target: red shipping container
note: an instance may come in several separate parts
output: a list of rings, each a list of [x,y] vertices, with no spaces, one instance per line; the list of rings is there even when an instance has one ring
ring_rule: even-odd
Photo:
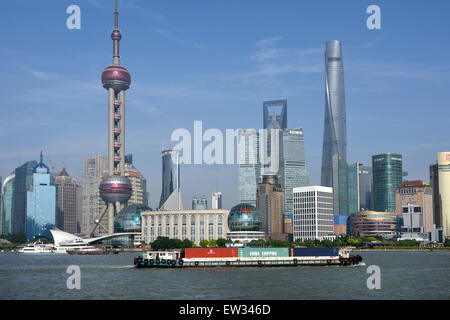
[[[191,259],[192,258],[229,258],[238,257],[238,248],[186,248],[185,251],[185,258]]]

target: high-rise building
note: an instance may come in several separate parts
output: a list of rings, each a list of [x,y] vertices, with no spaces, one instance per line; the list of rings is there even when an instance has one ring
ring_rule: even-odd
[[[27,193],[26,232],[26,237],[29,242],[40,237],[44,237],[48,239],[53,239],[50,230],[53,230],[58,223],[56,213],[56,188],[53,184],[53,178],[50,174],[50,170],[43,162],[43,157],[41,151],[40,162],[33,168],[32,184],[30,189]]]
[[[322,162],[321,177],[321,186],[333,187],[333,205],[334,213],[338,215],[348,215],[348,187],[347,160],[346,116],[344,77],[343,60],[341,42],[336,40],[326,42],[325,59],[325,111]]]
[[[439,186],[438,167],[438,163],[430,165],[430,184],[432,189],[433,195],[433,222],[437,229],[441,228],[442,226],[441,215],[441,200],[439,192]]]
[[[348,173],[348,215],[363,210],[370,210],[373,208],[372,187],[372,168],[369,166],[364,166],[362,163],[356,162],[347,165]]]
[[[360,173],[359,175],[361,164],[357,162],[348,165],[348,210],[349,214],[360,211]]]
[[[280,168],[279,173],[281,186],[284,191],[284,201],[285,215],[293,215],[293,188],[307,186],[309,185],[309,178],[307,174],[305,149],[304,144],[303,128],[300,127],[295,129],[284,129],[282,132],[282,142],[280,160]]]
[[[239,186],[239,199],[240,203],[247,203],[256,207],[256,200],[257,186],[260,180],[261,166],[259,156],[259,136],[256,130],[252,129],[242,129],[238,131],[238,140]]]
[[[216,192],[212,193],[212,196],[211,209],[215,210],[222,209],[222,193],[220,192]]]
[[[334,198],[339,195],[334,188],[340,183],[334,181],[338,170],[336,161],[332,161],[334,156],[340,157],[345,163],[347,159],[346,116],[343,61],[341,42],[336,40],[326,42],[325,59],[325,113],[322,160],[321,179],[321,186],[333,187]]]
[[[206,210],[208,209],[207,204],[207,200],[205,197],[199,198],[195,196],[192,200],[192,210]]]
[[[287,99],[280,99],[278,100],[269,100],[263,102],[263,128],[268,130],[270,123],[276,121],[278,128],[283,129],[287,128]]]
[[[2,208],[2,234],[6,234],[5,235],[13,233],[13,215],[14,193],[14,186],[15,174],[13,173],[7,176],[3,182],[1,190],[2,197],[2,201],[0,204]]]
[[[257,209],[261,212],[262,218],[262,231],[266,232],[266,237],[275,240],[287,240],[287,234],[284,233],[284,194],[283,190],[278,182],[278,174],[264,174],[262,177],[262,182],[258,184],[257,195]]]
[[[414,181],[406,181],[400,184],[396,191],[396,211],[397,217],[403,217],[403,226],[410,226],[408,232],[427,233],[432,231],[433,227],[433,197],[432,190],[429,184],[420,180]],[[416,217],[417,223],[412,223],[412,217]],[[413,226],[417,226],[414,229]]]
[[[57,205],[57,212],[58,222],[57,227],[63,231],[73,234],[81,232],[81,186],[75,178],[69,176],[69,175],[64,167],[55,178]]]
[[[372,156],[373,180],[373,187],[374,209],[377,212],[396,212],[395,191],[403,181],[402,160],[402,156],[399,154],[386,153]]]
[[[13,210],[12,221],[12,233],[17,234],[26,234],[27,201],[27,191],[32,187],[32,181],[33,171],[38,162],[33,160],[25,163],[19,167],[15,169],[15,173],[14,186],[13,201],[14,201],[12,206]]]
[[[450,238],[450,152],[438,152],[438,168],[439,188],[439,192],[441,204],[441,213],[442,233],[445,238]]]
[[[302,240],[316,239],[320,240],[333,238],[334,232],[333,198],[333,191],[331,187],[315,186],[302,187],[294,188],[293,192],[294,196],[293,237],[294,240]]]
[[[182,205],[180,183],[180,150],[175,149],[162,150],[162,189],[159,206],[160,210],[182,210]]]
[[[333,167],[333,192],[334,202],[333,209],[335,214],[343,216],[349,216],[349,203],[348,170],[348,165],[346,161],[339,155],[335,154],[332,159]]]
[[[359,164],[359,194],[360,198],[359,201],[360,205],[358,211],[363,210],[373,210],[373,192],[372,190],[373,186],[372,171],[372,167]]]
[[[145,178],[138,169],[134,167],[132,160],[132,155],[128,154],[125,159],[124,170],[125,168],[125,176],[130,180],[132,187],[132,193],[130,199],[128,200],[128,204],[142,204],[148,207],[147,190],[147,183]]]
[[[105,202],[101,199],[99,192],[99,186],[101,181],[104,176],[107,176],[108,168],[108,157],[102,154],[98,154],[94,156],[86,156],[84,160],[84,166],[82,180],[82,210],[81,229],[81,233],[87,234],[94,225],[94,221],[99,218],[100,213],[106,206]],[[106,227],[98,231],[101,233],[108,233]],[[105,221],[103,225],[108,226],[107,221]]]

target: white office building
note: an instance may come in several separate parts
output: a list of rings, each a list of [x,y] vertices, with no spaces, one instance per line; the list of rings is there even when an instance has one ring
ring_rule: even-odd
[[[293,221],[293,239],[302,241],[311,239],[314,240],[334,239],[333,200],[333,191],[331,187],[315,186],[308,186],[306,187],[299,187],[293,188],[293,204],[294,208]]]

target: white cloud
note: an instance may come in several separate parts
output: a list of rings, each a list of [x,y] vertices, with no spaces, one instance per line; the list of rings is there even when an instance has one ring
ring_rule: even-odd
[[[51,80],[58,79],[60,76],[58,74],[54,73],[42,72],[43,71],[34,70],[30,70],[30,72],[34,78],[41,80]]]

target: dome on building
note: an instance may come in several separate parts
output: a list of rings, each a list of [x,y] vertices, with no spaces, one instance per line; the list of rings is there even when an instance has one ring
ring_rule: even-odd
[[[114,233],[131,232],[141,232],[141,211],[148,211],[152,209],[146,205],[140,204],[132,204],[125,207],[120,211],[115,219],[114,224]]]
[[[228,226],[230,231],[260,231],[262,224],[262,217],[260,211],[252,205],[244,203],[242,203],[233,207],[230,211],[228,218]]]

